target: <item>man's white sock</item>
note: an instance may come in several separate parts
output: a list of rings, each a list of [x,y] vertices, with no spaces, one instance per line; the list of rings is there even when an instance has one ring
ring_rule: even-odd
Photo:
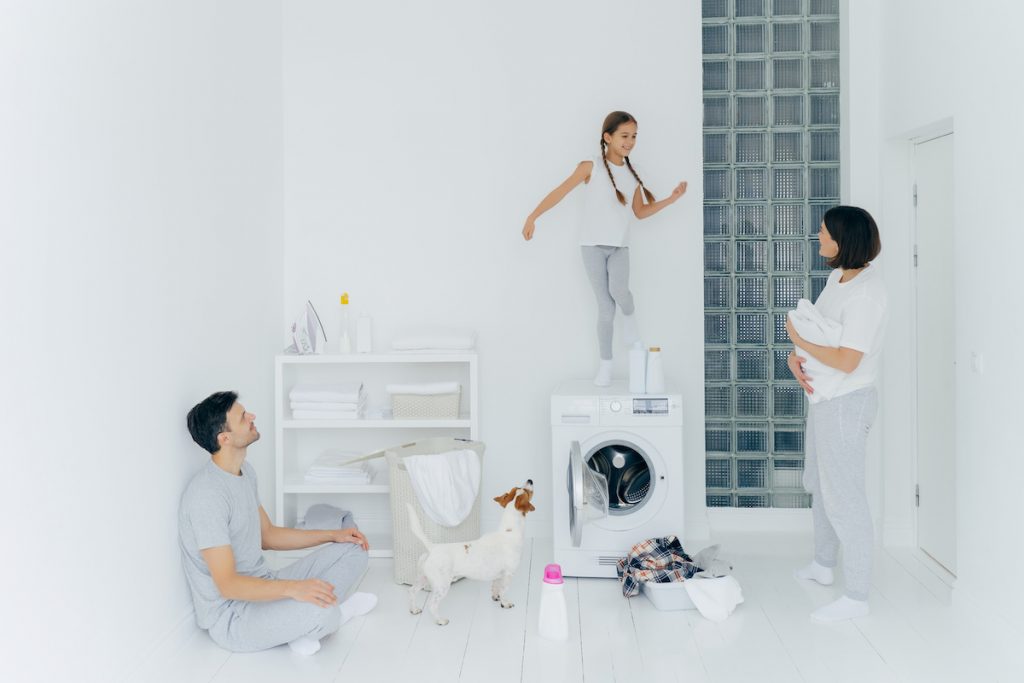
[[[812,620],[827,623],[867,616],[870,611],[868,601],[855,600],[846,596],[842,596],[837,600],[814,611],[811,615]]]
[[[605,360],[601,359],[598,370],[593,382],[596,386],[603,387],[611,385],[612,373],[612,360]]]
[[[834,576],[833,569],[825,567],[814,561],[808,565],[793,572],[797,579],[807,579],[815,581],[822,585],[829,586],[834,582]]]
[[[341,619],[341,625],[355,617],[368,613],[376,606],[378,599],[375,594],[360,592],[354,593],[340,605]]]
[[[312,655],[319,651],[321,645],[319,640],[310,636],[303,636],[287,643],[292,651],[301,655]]]

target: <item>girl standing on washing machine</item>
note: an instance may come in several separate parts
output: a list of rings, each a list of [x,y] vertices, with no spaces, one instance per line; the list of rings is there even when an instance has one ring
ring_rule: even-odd
[[[559,203],[569,192],[582,183],[585,187],[580,240],[583,261],[597,300],[598,310],[597,333],[601,360],[593,383],[599,387],[611,384],[613,323],[616,305],[622,310],[624,338],[628,346],[641,343],[635,312],[633,297],[629,289],[629,257],[628,242],[630,229],[635,220],[652,216],[679,199],[686,192],[687,182],[680,182],[666,199],[657,201],[646,187],[628,158],[636,143],[638,123],[633,116],[623,111],[614,111],[605,118],[600,141],[600,154],[589,160],[581,161],[570,176],[546,196],[526,220],[522,233],[527,242],[532,239],[535,229],[535,221],[544,213]],[[624,192],[632,194],[630,202]]]
[[[811,494],[815,553],[812,563],[796,572],[796,577],[831,586],[840,544],[843,550],[844,596],[812,613],[813,620],[830,622],[865,616],[869,613],[868,594],[872,567],[873,525],[866,493],[865,478],[866,440],[877,410],[876,385],[886,324],[887,298],[880,268],[872,263],[882,248],[875,220],[862,208],[839,205],[825,212],[819,234],[819,252],[833,269],[814,306],[819,315],[842,326],[837,347],[813,344],[801,336],[787,315],[786,328],[794,346],[787,365],[808,396],[810,402],[806,427],[804,485]],[[815,380],[804,371],[805,358],[797,352],[808,354],[822,364],[840,371],[837,385],[821,384],[819,395],[815,396]]]

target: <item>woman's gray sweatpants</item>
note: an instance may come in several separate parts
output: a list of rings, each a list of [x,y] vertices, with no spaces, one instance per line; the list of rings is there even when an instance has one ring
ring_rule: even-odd
[[[250,652],[266,649],[289,642],[305,635],[319,639],[336,631],[340,624],[340,611],[337,605],[326,608],[290,599],[265,602],[233,601],[231,606],[209,630],[211,638],[223,648],[237,652]],[[276,578],[295,580],[318,578],[331,584],[340,603],[348,591],[365,571],[369,556],[360,546],[350,543],[329,543],[276,573]]]
[[[617,303],[624,315],[632,315],[634,311],[633,297],[629,289],[629,247],[616,247],[600,246],[581,246],[583,262],[595,294],[598,306],[597,332],[601,360],[612,360],[613,322]]]
[[[877,393],[874,387],[869,387],[810,405],[805,438],[805,466],[803,480],[804,486],[812,495],[812,510],[816,562],[824,567],[835,568],[840,544],[843,549],[843,571],[845,579],[845,593],[850,599],[867,601],[871,575],[873,543],[873,525],[866,494],[865,481],[865,462],[866,440],[877,410]]]

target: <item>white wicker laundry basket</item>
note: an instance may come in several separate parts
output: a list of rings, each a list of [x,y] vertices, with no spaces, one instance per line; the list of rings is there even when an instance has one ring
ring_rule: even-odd
[[[459,415],[461,388],[453,393],[431,395],[411,394],[391,394],[393,419],[457,419]]]
[[[481,459],[481,470],[485,446],[484,442],[437,436],[383,451],[388,463],[390,483],[390,503],[393,533],[394,577],[397,583],[411,584],[416,578],[418,558],[426,551],[421,542],[412,534],[406,505],[411,504],[416,511],[425,535],[433,542],[444,543],[474,540],[480,536],[480,498],[479,491],[470,513],[462,523],[455,527],[444,527],[433,522],[425,513],[418,502],[410,481],[409,474],[402,462],[403,458],[410,455],[425,455],[438,454],[454,450],[470,449],[475,451]]]

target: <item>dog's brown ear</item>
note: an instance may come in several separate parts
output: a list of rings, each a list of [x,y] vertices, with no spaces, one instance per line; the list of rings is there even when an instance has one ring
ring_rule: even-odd
[[[517,497],[516,502],[516,509],[520,511],[525,516],[529,512],[535,511],[535,507],[532,505],[531,501],[533,493],[532,491],[523,491],[525,492]]]
[[[514,487],[508,492],[502,495],[495,497],[494,500],[496,502],[503,508],[511,501],[515,498],[515,494],[517,489]]]

